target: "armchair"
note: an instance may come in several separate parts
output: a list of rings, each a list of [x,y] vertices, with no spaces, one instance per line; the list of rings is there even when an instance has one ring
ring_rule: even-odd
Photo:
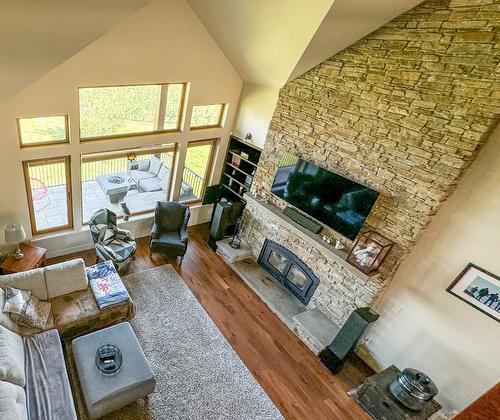
[[[129,231],[117,227],[116,222],[116,214],[110,210],[103,208],[94,213],[89,221],[90,230],[96,251],[97,259],[106,260],[110,260],[116,265],[122,264],[133,258],[137,248],[135,240]]]
[[[169,257],[175,257],[180,256],[182,260],[186,251],[188,242],[187,227],[190,216],[190,211],[189,207],[177,202],[158,202],[155,210],[154,221],[151,232],[149,244],[150,252],[163,254]]]

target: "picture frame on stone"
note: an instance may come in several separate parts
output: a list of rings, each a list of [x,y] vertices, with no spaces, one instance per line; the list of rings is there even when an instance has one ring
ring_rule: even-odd
[[[445,291],[449,293],[500,323],[500,277],[470,262]]]

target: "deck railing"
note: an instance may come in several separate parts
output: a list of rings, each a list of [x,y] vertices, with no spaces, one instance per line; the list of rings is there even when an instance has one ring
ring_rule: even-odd
[[[81,164],[81,178],[82,182],[93,181],[97,176],[120,172],[127,172],[128,166],[128,161],[126,157],[119,157],[115,158],[88,161]],[[48,165],[33,166],[29,168],[29,172],[30,178],[38,179],[48,187],[63,185],[66,183],[64,169],[64,165],[60,164]],[[200,197],[202,193],[204,178],[200,176],[188,167],[185,167],[183,173],[183,182],[191,186],[194,195]],[[172,153],[166,152],[160,154],[160,158],[168,169],[172,167]],[[139,156],[140,159],[147,159],[155,155],[152,154]]]
[[[193,193],[196,197],[200,198],[202,193],[203,185],[204,178],[200,176],[193,171],[187,167],[185,167],[183,173],[183,182],[191,186],[193,191]]]

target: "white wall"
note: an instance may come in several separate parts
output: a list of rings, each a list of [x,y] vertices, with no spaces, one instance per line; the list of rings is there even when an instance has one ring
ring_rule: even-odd
[[[500,127],[497,127],[452,196],[434,218],[409,257],[401,264],[378,309],[382,317],[370,328],[366,337],[368,350],[378,363],[384,367],[394,364],[400,368],[413,367],[426,372],[439,386],[439,401],[452,409],[461,410],[500,380],[500,324],[447,292],[447,288],[468,263],[472,262],[495,274],[500,276]]]
[[[269,124],[272,118],[277,102],[279,94],[279,88],[244,83],[241,93],[240,101],[235,124],[234,125],[234,133],[244,139],[247,133],[251,133],[253,142],[258,146],[263,147],[265,142]]]
[[[0,108],[0,137],[2,144],[2,160],[0,182],[0,231],[8,223],[15,221],[21,222],[29,230],[29,218],[26,195],[22,171],[22,160],[57,156],[70,155],[72,160],[73,201],[75,225],[74,232],[59,234],[57,240],[39,241],[47,246],[52,254],[80,246],[90,239],[87,232],[82,233],[79,164],[81,154],[173,142],[178,142],[180,156],[184,156],[188,140],[209,138],[221,138],[216,167],[211,182],[217,182],[229,131],[232,127],[242,83],[241,79],[237,73],[184,0],[160,0],[144,8],[65,62],[2,104]],[[187,103],[186,123],[181,133],[159,134],[118,139],[79,143],[78,132],[78,87],[85,86],[172,82],[190,82],[190,91]],[[15,117],[53,115],[69,114],[71,144],[19,150]],[[193,104],[216,103],[229,103],[225,127],[221,129],[196,130],[190,133],[187,123],[190,119],[190,111]],[[207,209],[194,208],[193,213],[193,222],[207,220]],[[128,223],[139,234],[144,230],[143,221]]]

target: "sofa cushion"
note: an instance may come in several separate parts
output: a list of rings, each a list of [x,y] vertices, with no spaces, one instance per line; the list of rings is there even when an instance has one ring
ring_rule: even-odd
[[[4,381],[0,381],[0,418],[3,420],[27,420],[26,395],[24,389],[17,385]]]
[[[19,333],[20,329],[20,328],[17,323],[14,322],[10,317],[8,313],[3,313],[3,309],[5,305],[5,292],[4,290],[0,288],[0,325],[5,327],[14,332]]]
[[[156,176],[157,176],[163,164],[161,160],[155,157],[152,157],[150,160],[150,166],[148,171]]]
[[[4,290],[7,285],[32,292],[38,299],[45,300],[48,298],[44,271],[44,267],[27,271],[0,276],[0,285]]]
[[[163,232],[165,233],[160,233],[159,237],[155,239],[151,239],[150,244],[150,248],[152,252],[156,252],[161,254],[182,255],[184,254],[186,247],[186,243],[182,242],[180,236],[178,232]]]
[[[64,419],[72,420],[77,418],[70,385],[66,369],[60,338],[57,330],[52,329],[24,339],[26,354],[26,386],[27,408],[30,419],[40,419],[55,420]]]
[[[97,304],[93,293],[90,288],[84,290],[57,297],[51,301],[54,318],[54,322],[62,337],[71,337],[96,330],[125,320],[130,320],[133,316],[135,312],[135,308],[131,300],[104,310],[100,310]]]
[[[130,173],[130,175],[134,180],[137,183],[143,179],[154,178],[157,176],[153,174],[146,171],[132,170]]]
[[[147,179],[140,181],[140,187],[143,191],[148,192],[161,191],[162,189],[161,184],[159,178],[156,177],[154,178]]]
[[[80,258],[45,267],[45,273],[48,298],[52,299],[59,296],[76,291],[86,289],[88,286],[88,281],[86,276],[84,260]]]
[[[0,380],[6,381],[17,385],[23,387],[25,386],[25,375],[24,350],[22,337],[18,334],[0,325]]]
[[[51,303],[50,302],[38,300],[34,295],[29,292],[7,286],[6,289],[6,294],[7,300],[4,308],[4,312],[9,312],[11,319],[20,325],[28,327],[35,327],[43,329],[45,328],[50,312]]]

